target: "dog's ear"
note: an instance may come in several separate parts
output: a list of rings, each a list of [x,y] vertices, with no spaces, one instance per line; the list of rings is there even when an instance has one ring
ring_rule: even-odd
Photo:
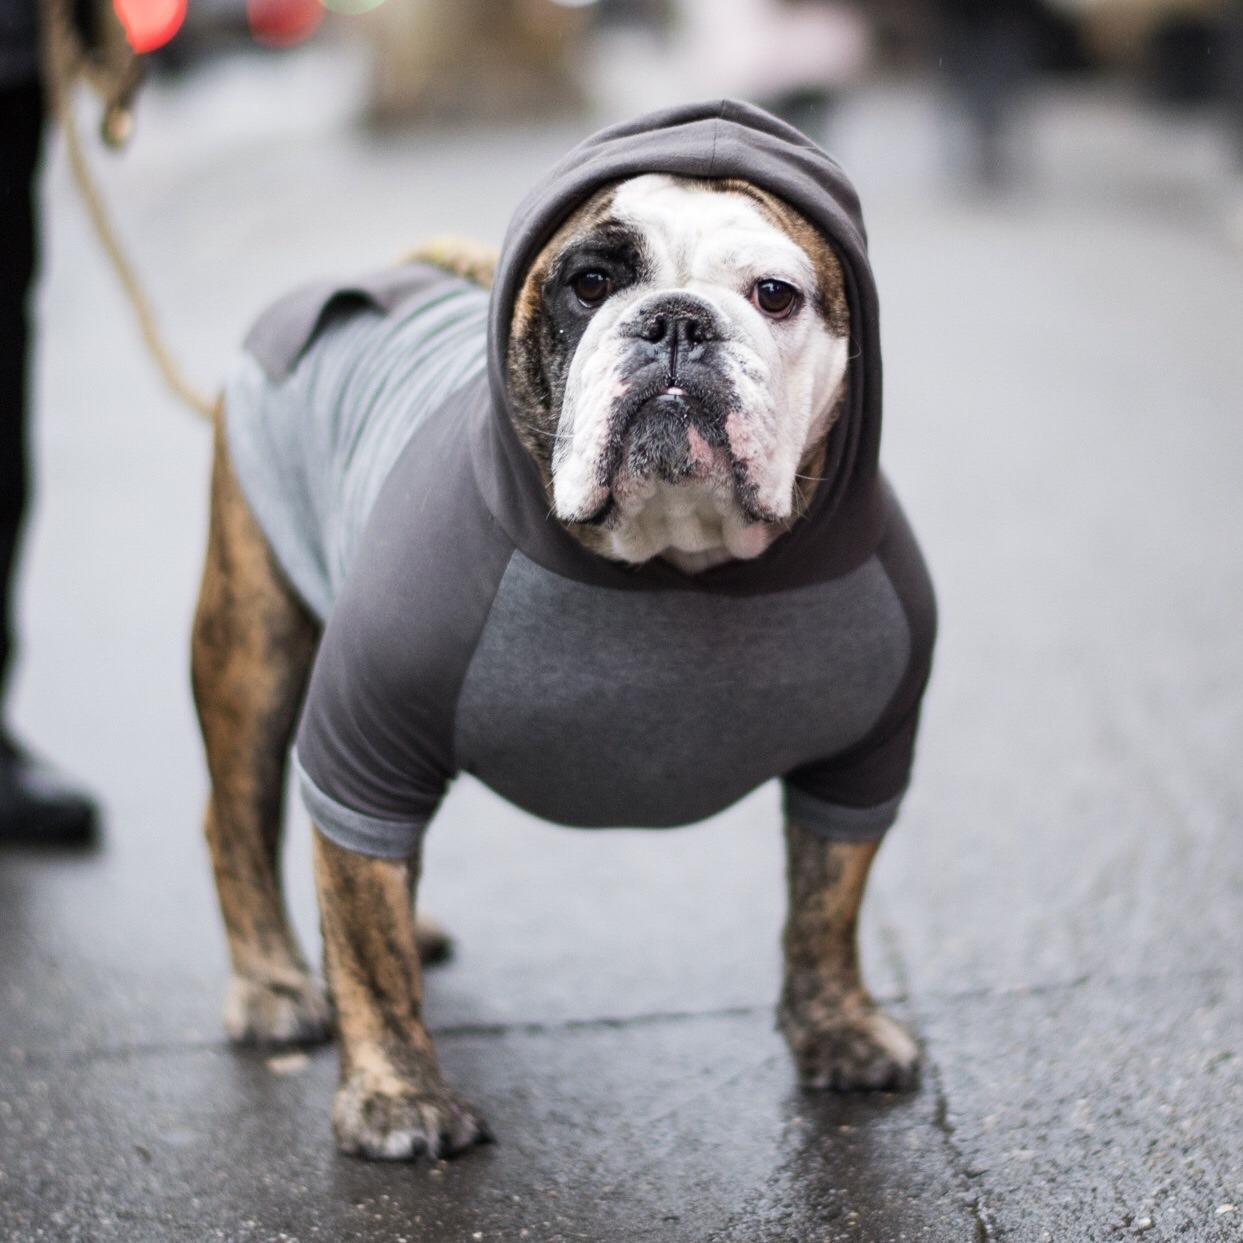
[[[425,263],[485,288],[491,287],[500,252],[496,248],[469,238],[453,235],[443,235],[431,239],[401,257],[398,264]]]

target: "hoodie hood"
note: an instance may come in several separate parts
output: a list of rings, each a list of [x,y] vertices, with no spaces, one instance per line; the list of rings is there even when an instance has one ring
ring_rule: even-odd
[[[798,585],[850,570],[870,557],[882,534],[887,506],[878,467],[881,420],[881,363],[877,296],[857,193],[838,164],[799,131],[755,106],[729,99],[665,109],[601,131],[571,150],[528,194],[511,219],[493,284],[489,314],[488,375],[492,401],[479,479],[495,516],[525,552],[550,568],[565,569],[566,558],[577,563],[578,576],[673,583],[687,578],[661,561],[638,567],[598,567],[601,559],[583,549],[578,557],[563,544],[580,545],[550,518],[538,472],[518,440],[507,393],[505,360],[514,305],[529,267],[564,220],[602,186],[642,174],[659,173],[700,178],[742,178],[771,193],[801,213],[832,245],[842,263],[851,315],[849,403],[830,433],[825,473],[806,515],[756,560],[731,562],[693,577],[694,584],[746,591]]]

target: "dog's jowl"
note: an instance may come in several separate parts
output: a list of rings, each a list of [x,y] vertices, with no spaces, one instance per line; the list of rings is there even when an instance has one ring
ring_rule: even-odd
[[[878,466],[881,406],[877,297],[856,195],[838,165],[794,130],[747,104],[720,102],[657,113],[592,137],[541,181],[516,213],[488,290],[478,254],[409,262],[346,287],[310,286],[275,305],[253,329],[228,383],[217,429],[211,533],[193,646],[194,683],[212,779],[207,828],[233,964],[225,1024],[237,1042],[309,1042],[339,1035],[342,1073],[332,1116],[342,1150],[384,1159],[449,1154],[487,1137],[482,1118],[444,1082],[421,1013],[421,959],[443,948],[443,937],[412,914],[423,834],[453,776],[466,770],[533,814],[574,826],[672,826],[707,818],[773,777],[784,784],[789,897],[780,1021],[806,1087],[899,1089],[913,1082],[918,1055],[912,1036],[873,1004],[859,974],[855,929],[870,865],[906,789],[935,628],[932,591],[916,544]],[[288,926],[278,879],[283,785],[290,749],[313,824],[328,992],[314,979]]]

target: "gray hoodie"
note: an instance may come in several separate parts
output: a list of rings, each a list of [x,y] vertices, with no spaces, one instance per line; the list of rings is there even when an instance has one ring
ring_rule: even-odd
[[[535,815],[579,827],[680,825],[710,816],[774,776],[783,780],[788,814],[805,827],[836,840],[874,840],[891,825],[909,778],[920,703],[929,671],[936,622],[931,586],[912,535],[877,466],[882,398],[877,299],[856,195],[838,165],[794,129],[747,104],[720,101],[659,112],[589,138],[538,184],[513,217],[491,295],[417,264],[344,288],[319,287],[287,298],[259,322],[226,398],[230,445],[242,487],[289,578],[325,624],[297,738],[296,764],[313,821],[341,846],[388,858],[410,854],[454,775],[466,770]],[[604,184],[645,172],[744,178],[782,197],[825,232],[843,262],[852,317],[851,403],[831,432],[826,473],[805,517],[761,556],[688,576],[661,560],[627,567],[591,554],[550,517],[539,474],[514,433],[502,374],[513,303],[528,265],[569,212]]]

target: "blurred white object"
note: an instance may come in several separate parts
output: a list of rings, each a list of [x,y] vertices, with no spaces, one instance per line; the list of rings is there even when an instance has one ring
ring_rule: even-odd
[[[681,42],[685,43],[685,65],[697,95],[734,95],[761,100],[805,89],[834,89],[852,83],[866,66],[869,54],[868,28],[856,7],[850,4],[821,0],[679,0]]]

